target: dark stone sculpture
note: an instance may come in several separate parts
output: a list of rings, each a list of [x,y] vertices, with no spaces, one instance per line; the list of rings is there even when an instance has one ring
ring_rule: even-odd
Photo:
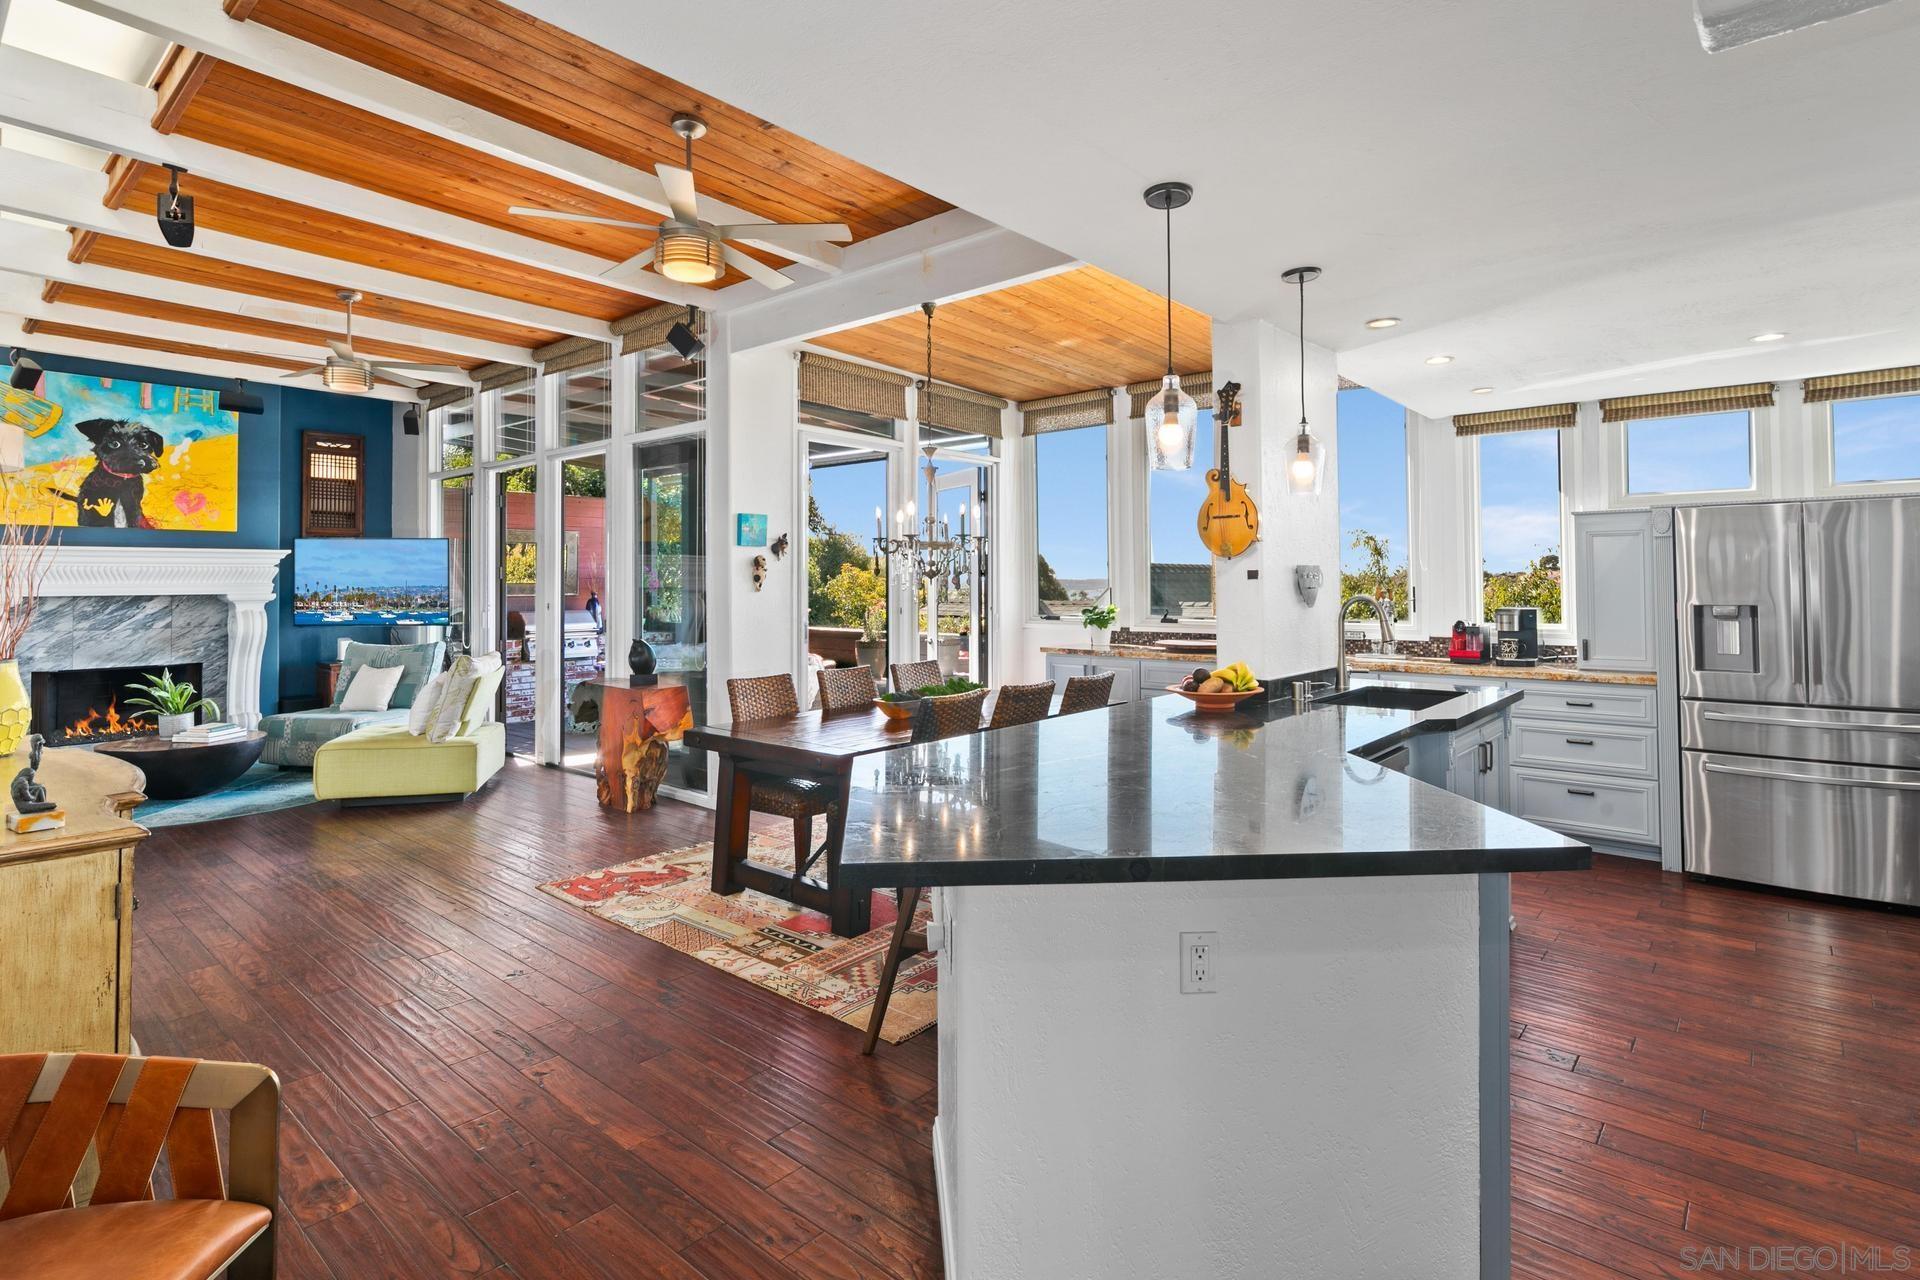
[[[18,773],[11,784],[10,793],[15,810],[21,814],[48,813],[56,808],[56,803],[47,796],[46,788],[34,779],[41,760],[44,741],[43,735],[35,734],[30,737],[30,764]]]

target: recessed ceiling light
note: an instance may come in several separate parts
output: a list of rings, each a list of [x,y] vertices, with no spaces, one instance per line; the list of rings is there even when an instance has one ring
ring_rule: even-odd
[[[1452,362],[1454,358],[1450,355],[1435,355],[1427,358],[1425,363],[1429,365],[1443,365]]]
[[[1370,319],[1365,322],[1365,326],[1370,329],[1384,329],[1393,327],[1401,323],[1400,317],[1384,316]]]
[[[1767,332],[1752,336],[1749,341],[1756,343],[1765,343],[1783,340],[1788,334],[1781,332]]]
[[[1495,388],[1489,387],[1477,387],[1472,389],[1472,394],[1489,394],[1493,392]]]

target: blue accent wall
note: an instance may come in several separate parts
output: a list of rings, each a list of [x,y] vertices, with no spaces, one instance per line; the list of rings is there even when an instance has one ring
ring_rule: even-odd
[[[290,549],[299,533],[300,433],[310,429],[365,436],[367,442],[366,535],[389,536],[392,528],[392,402],[248,380],[245,389],[263,398],[264,413],[240,416],[238,529],[233,533],[89,528],[63,528],[61,542],[78,546],[138,545],[150,546]],[[262,712],[273,713],[284,699],[312,698],[316,685],[315,662],[333,656],[338,636],[377,641],[385,639],[385,628],[295,628],[292,623],[292,563],[290,555],[280,563],[278,599],[269,609],[261,697]],[[233,379],[34,352],[48,371],[197,388],[231,388]]]

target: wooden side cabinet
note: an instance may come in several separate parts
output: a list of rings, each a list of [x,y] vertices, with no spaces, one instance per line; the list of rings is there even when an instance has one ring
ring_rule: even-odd
[[[134,849],[147,833],[127,816],[142,799],[143,775],[133,766],[80,749],[47,750],[38,777],[68,815],[65,829],[21,836],[0,828],[0,1052],[131,1052],[131,965]],[[26,762],[24,755],[0,759],[0,770],[8,782]]]

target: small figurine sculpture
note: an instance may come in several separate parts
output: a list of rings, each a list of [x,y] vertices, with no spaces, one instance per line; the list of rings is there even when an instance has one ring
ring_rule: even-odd
[[[41,762],[44,739],[42,735],[35,734],[30,737],[30,758],[28,766],[17,773],[11,785],[11,797],[15,810],[21,814],[36,814],[50,812],[56,808],[56,803],[47,797],[45,786],[36,781],[35,774]]]

